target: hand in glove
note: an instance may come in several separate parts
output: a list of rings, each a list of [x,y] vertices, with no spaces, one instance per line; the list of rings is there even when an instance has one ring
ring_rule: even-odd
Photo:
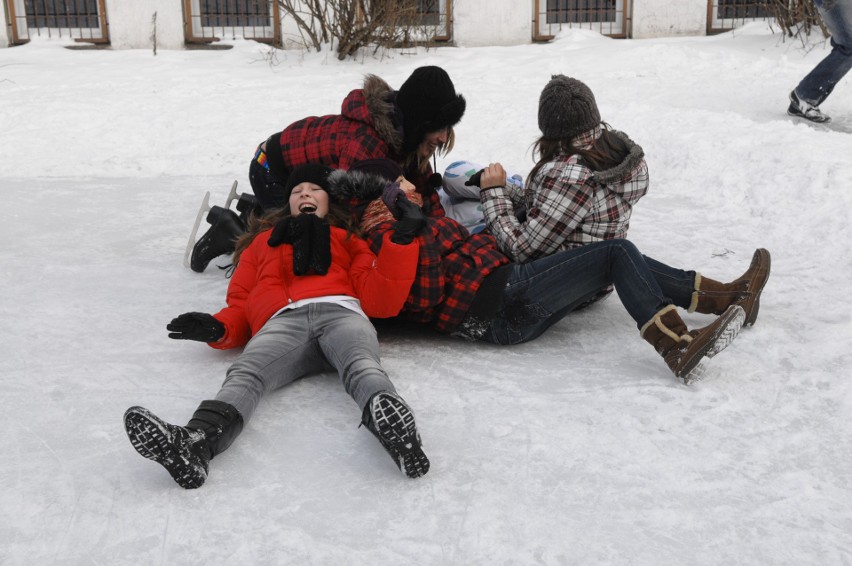
[[[188,340],[192,340],[204,342],[215,342],[221,339],[225,333],[225,329],[224,325],[210,314],[195,312],[188,312],[180,315],[172,320],[166,327],[170,332],[168,336],[173,339]]]
[[[484,169],[480,169],[479,171],[470,176],[468,180],[463,184],[466,186],[473,186],[480,187],[481,177],[484,172]]]
[[[328,272],[331,262],[330,226],[325,218],[318,217],[314,214],[300,214],[296,216],[289,216],[279,221],[273,229],[267,242],[270,247],[274,247],[284,244],[291,244],[293,249],[293,266],[294,274],[298,276],[312,274],[324,275]]]
[[[398,204],[400,197],[405,198],[405,193],[401,188],[399,182],[389,182],[385,187],[381,197],[382,200],[396,220],[401,220],[403,213]]]
[[[507,181],[506,176],[506,172],[500,163],[495,163],[473,174],[464,184],[467,186],[477,186],[483,189],[496,188],[505,186]]]
[[[397,222],[391,240],[394,243],[404,245],[410,244],[417,235],[423,231],[427,224],[426,217],[421,208],[410,201],[407,197],[403,195],[396,200],[396,206],[401,210],[401,216]]]
[[[267,242],[270,247],[275,247],[285,243],[291,243],[302,235],[303,229],[303,225],[300,223],[293,222],[294,216],[287,216],[278,221],[274,227]]]

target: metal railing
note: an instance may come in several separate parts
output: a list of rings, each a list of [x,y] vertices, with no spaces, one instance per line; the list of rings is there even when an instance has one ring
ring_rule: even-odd
[[[533,41],[546,41],[551,39],[564,28],[576,28],[591,29],[609,37],[622,38],[627,37],[627,28],[629,0],[534,0]]]
[[[773,15],[769,7],[769,0],[708,0],[707,34],[715,34],[730,31],[748,22],[759,20],[773,19]]]
[[[96,43],[109,43],[105,0],[6,0],[6,9],[9,20],[10,40],[11,45],[27,43],[32,37],[67,37],[81,42]]]
[[[210,43],[224,39],[244,38],[279,45],[281,36],[279,12],[275,0],[184,0],[185,35],[187,43]]]

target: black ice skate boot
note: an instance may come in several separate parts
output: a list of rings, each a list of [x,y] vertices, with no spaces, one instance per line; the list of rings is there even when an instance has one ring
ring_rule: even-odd
[[[206,269],[210,261],[221,255],[235,252],[235,241],[245,232],[245,225],[237,214],[232,210],[217,206],[211,207],[206,219],[211,226],[205,234],[195,244],[191,255],[190,266],[192,270],[201,273]]]
[[[428,472],[430,464],[422,449],[421,441],[416,426],[413,414],[404,401],[396,394],[389,392],[376,393],[370,400],[362,415],[362,424],[374,434],[402,472],[409,478],[416,478],[424,475]]]
[[[218,401],[203,401],[187,425],[183,427],[167,423],[146,409],[136,406],[127,410],[124,416],[125,428],[132,445],[139,454],[162,465],[179,485],[186,489],[199,488],[207,478],[209,461],[216,455],[224,451],[241,431],[243,424],[242,416],[229,404]]]
[[[251,216],[260,217],[262,214],[262,210],[255,196],[248,193],[242,193],[239,197],[236,204],[236,208],[239,213],[239,218],[243,225],[243,226],[248,227]]]

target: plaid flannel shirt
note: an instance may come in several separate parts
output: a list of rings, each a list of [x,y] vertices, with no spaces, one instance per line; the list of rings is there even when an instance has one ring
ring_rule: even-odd
[[[500,249],[516,261],[523,263],[564,250],[603,240],[626,237],[633,205],[647,192],[649,181],[646,163],[642,158],[622,176],[613,182],[601,183],[595,177],[596,173],[580,163],[576,154],[570,157],[563,155],[544,165],[526,187],[523,194],[523,203],[513,202],[511,192],[501,187],[481,191],[480,196],[489,230],[498,241]],[[588,148],[602,134],[598,126],[575,139],[579,146]],[[520,223],[512,212],[516,204],[525,204],[528,215],[524,223]]]
[[[291,169],[307,163],[321,163],[335,168],[348,169],[354,162],[365,159],[385,157],[397,160],[387,142],[380,137],[374,126],[373,118],[369,111],[363,89],[357,89],[350,92],[342,103],[341,114],[316,117],[308,117],[293,123],[283,130],[280,135],[281,154],[284,164]]]
[[[452,219],[442,216],[432,216],[427,219],[428,230],[420,237],[420,255],[414,284],[400,316],[412,321],[431,324],[439,332],[451,333],[459,326],[470,307],[483,280],[499,266],[509,263],[508,258],[498,251],[496,239],[487,234],[470,235],[467,229]],[[373,252],[378,254],[384,233],[393,230],[394,222],[385,222],[376,226],[369,234],[369,242]]]

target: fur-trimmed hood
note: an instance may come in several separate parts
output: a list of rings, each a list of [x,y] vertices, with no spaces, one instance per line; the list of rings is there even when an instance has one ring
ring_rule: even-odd
[[[401,155],[403,144],[402,117],[395,103],[396,92],[381,78],[372,74],[365,75],[362,91],[371,120],[372,125],[382,140],[390,146],[396,155]],[[344,101],[344,116],[346,105]]]
[[[328,178],[328,192],[330,197],[336,201],[344,203],[354,201],[362,203],[367,203],[373,201],[381,196],[388,181],[380,175],[358,171],[347,171],[339,169],[332,172]]]
[[[609,169],[593,172],[591,176],[596,182],[606,185],[623,182],[632,176],[644,157],[644,152],[641,146],[632,141],[625,133],[615,130],[611,130],[611,132],[625,142],[630,149],[628,154],[622,162]]]

